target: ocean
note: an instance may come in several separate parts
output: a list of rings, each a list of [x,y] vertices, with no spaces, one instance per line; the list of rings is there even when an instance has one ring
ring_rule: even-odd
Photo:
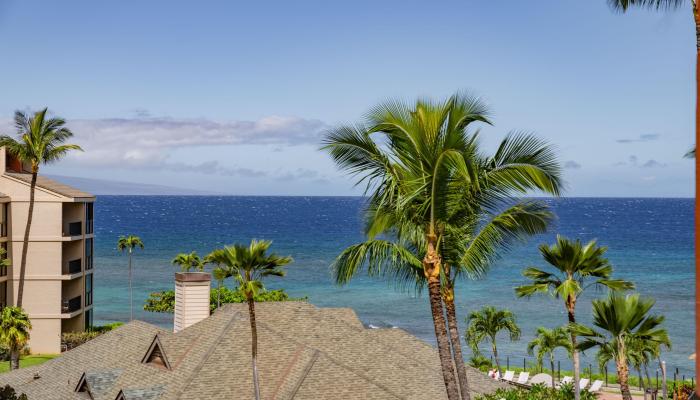
[[[127,257],[116,250],[118,235],[135,234],[143,239],[146,248],[134,255],[134,318],[172,328],[172,315],[142,311],[143,302],[150,292],[173,288],[173,273],[178,270],[169,262],[177,253],[196,250],[201,256],[216,248],[237,242],[248,243],[253,238],[273,240],[272,251],[295,258],[285,278],[267,281],[267,288],[284,288],[291,296],[304,297],[317,306],[352,307],[367,327],[396,327],[404,329],[430,343],[435,343],[427,295],[399,291],[389,282],[360,275],[347,286],[339,287],[332,282],[329,264],[346,246],[362,240],[362,199],[358,197],[248,197],[226,196],[99,196],[95,205],[95,324],[129,319],[127,267]],[[559,217],[550,232],[513,247],[498,260],[484,279],[473,281],[460,281],[457,286],[456,303],[462,333],[467,313],[488,304],[513,310],[523,333],[520,342],[509,342],[505,336],[499,337],[499,353],[513,365],[522,365],[527,344],[539,326],[554,327],[567,323],[563,302],[547,296],[524,299],[515,298],[513,287],[526,283],[520,272],[527,266],[545,266],[537,248],[540,243],[552,243],[557,233],[586,241],[597,238],[601,244],[609,247],[608,256],[614,266],[616,276],[633,281],[642,295],[654,297],[657,302],[652,311],[666,316],[665,324],[673,342],[673,349],[662,354],[672,372],[677,367],[681,374],[690,375],[694,369],[688,357],[694,350],[693,200],[652,198],[563,198],[545,200]],[[590,300],[605,293],[591,288],[577,304],[577,316],[582,323],[590,322]],[[595,364],[593,351],[583,356],[583,365]],[[563,369],[569,365],[565,354],[557,354]]]

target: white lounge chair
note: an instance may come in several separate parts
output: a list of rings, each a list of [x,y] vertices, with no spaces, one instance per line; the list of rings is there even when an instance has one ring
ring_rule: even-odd
[[[595,380],[591,385],[588,390],[588,391],[592,393],[596,393],[600,391],[602,387],[604,382],[601,380]]]
[[[551,387],[552,385],[552,376],[548,374],[544,373],[540,373],[533,376],[534,377],[530,380],[529,384],[534,386],[535,385],[540,384],[545,386],[546,387]]]
[[[515,372],[507,370],[504,375],[503,374],[502,380],[510,382],[514,379]]]
[[[573,381],[573,377],[569,376],[566,376],[560,381],[559,386],[561,386],[563,384],[571,384]]]
[[[521,372],[520,373],[516,383],[526,385],[529,377],[529,372],[525,371],[523,371]]]
[[[580,391],[584,390],[590,381],[588,378],[581,378],[579,382],[579,389]]]

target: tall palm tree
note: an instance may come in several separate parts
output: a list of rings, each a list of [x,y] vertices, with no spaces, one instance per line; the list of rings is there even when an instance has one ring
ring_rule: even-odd
[[[29,317],[19,306],[10,306],[2,309],[0,316],[0,342],[8,348],[10,352],[10,369],[14,370],[19,368],[20,354],[21,350],[25,347],[29,340],[32,327]]]
[[[130,309],[130,321],[133,320],[133,301],[132,278],[132,254],[134,250],[139,248],[142,249],[144,248],[144,244],[140,237],[133,235],[126,236],[120,236],[118,240],[117,247],[122,253],[126,251],[128,255],[128,273],[129,287]]]
[[[686,155],[686,157],[695,158],[695,170],[696,182],[695,187],[696,191],[695,196],[695,264],[696,270],[695,277],[695,297],[696,301],[695,312],[695,326],[700,326],[700,235],[696,234],[700,231],[700,185],[697,183],[700,176],[700,161],[695,156],[695,150],[697,145],[700,141],[700,13],[697,0],[608,0],[608,4],[616,11],[625,12],[634,7],[658,10],[665,10],[678,8],[684,6],[688,6],[692,11],[695,25],[696,53],[696,84],[695,145]],[[696,381],[700,382],[700,358],[696,358]],[[696,335],[696,350],[700,348],[700,335]],[[700,398],[700,384],[696,389],[696,395]]]
[[[554,353],[558,347],[564,349],[569,353],[573,351],[567,328],[561,327],[549,329],[540,326],[537,330],[536,337],[528,343],[527,349],[528,355],[536,355],[539,367],[542,367],[544,357],[548,356],[550,364],[550,371],[552,371],[552,387],[555,387],[554,372]],[[534,349],[537,349],[536,354]]]
[[[245,295],[248,304],[252,339],[252,349],[251,347],[254,390],[256,400],[260,400],[260,393],[257,366],[257,332],[254,296],[264,288],[262,280],[267,277],[272,276],[282,277],[286,274],[283,267],[293,261],[291,257],[284,257],[274,254],[266,254],[272,242],[252,240],[249,246],[235,244],[231,246],[227,246],[210,254],[210,261],[218,264],[229,270],[238,283],[240,291]]]
[[[420,239],[404,239],[419,246],[414,253],[420,255],[420,272],[427,283],[431,311],[443,376],[448,398],[454,400],[459,398],[449,337],[444,315],[441,275],[444,275],[441,245],[453,212],[476,191],[479,182],[492,182],[501,186],[500,193],[523,192],[535,189],[557,194],[561,185],[558,165],[550,149],[528,135],[512,135],[502,144],[495,157],[484,160],[478,153],[477,136],[467,129],[475,122],[489,123],[484,104],[476,98],[459,94],[440,102],[421,100],[410,106],[397,101],[392,101],[381,104],[370,111],[365,124],[339,127],[328,132],[324,141],[324,146],[338,166],[358,178],[358,184],[365,184],[370,199],[366,210],[366,233],[369,240],[374,240],[380,235],[396,235],[407,227],[420,227]],[[493,197],[485,196],[481,200],[482,204],[496,208],[497,199],[494,190]]]
[[[16,110],[14,119],[17,135],[16,139],[6,135],[0,136],[0,147],[5,147],[6,152],[17,159],[23,164],[29,164],[31,175],[28,214],[24,234],[16,305],[21,308],[23,303],[23,298],[30,230],[32,222],[35,202],[35,191],[38,173],[41,165],[48,164],[59,160],[72,150],[83,150],[77,145],[64,143],[74,135],[65,125],[65,121],[61,118],[46,118],[48,109],[44,108],[30,116],[23,112]]]
[[[632,283],[617,279],[611,279],[613,268],[605,257],[606,247],[598,246],[595,239],[584,245],[579,240],[573,241],[558,235],[555,243],[551,246],[544,244],[538,247],[545,261],[554,269],[551,273],[534,267],[526,268],[522,275],[531,280],[531,284],[518,287],[515,290],[517,297],[531,296],[538,293],[548,293],[558,299],[563,299],[568,318],[569,325],[576,323],[576,305],[579,298],[586,289],[592,285],[606,287],[612,290],[627,290],[635,287]],[[579,390],[580,364],[575,331],[571,330],[570,334],[573,351],[574,377],[574,397],[578,400],[580,395]]]
[[[195,269],[199,271],[203,271],[204,266],[203,262],[194,250],[190,253],[180,253],[172,260],[172,264],[176,265],[181,267],[182,272],[188,272],[193,269]]]
[[[647,315],[656,302],[650,298],[642,298],[637,294],[622,295],[613,291],[607,298],[593,301],[593,325],[603,331],[597,331],[592,328],[577,324],[571,326],[582,339],[578,347],[583,351],[596,347],[600,348],[609,353],[615,361],[619,384],[623,400],[632,400],[628,383],[630,350],[634,348],[634,343],[644,342],[660,344],[670,343],[667,331],[661,325],[665,318],[660,315]]]
[[[471,347],[474,354],[479,355],[480,353],[479,345],[485,341],[489,341],[491,345],[491,349],[495,360],[498,372],[501,372],[497,348],[496,339],[499,332],[503,331],[507,332],[511,341],[516,341],[520,339],[521,332],[516,322],[515,316],[510,310],[504,309],[499,310],[491,306],[486,306],[480,310],[471,312],[467,318],[468,326],[465,339]]]

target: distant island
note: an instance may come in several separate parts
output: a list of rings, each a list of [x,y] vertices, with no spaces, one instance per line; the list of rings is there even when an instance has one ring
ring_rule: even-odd
[[[222,195],[223,193],[204,191],[160,185],[136,183],[88,178],[63,176],[57,175],[46,175],[46,176],[82,190],[97,195]]]

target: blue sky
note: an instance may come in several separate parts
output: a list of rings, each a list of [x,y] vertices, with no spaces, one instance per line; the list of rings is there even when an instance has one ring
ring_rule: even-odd
[[[658,14],[639,10],[623,16],[610,11],[605,0],[471,1],[416,2],[408,1],[266,1],[262,2],[94,1],[47,2],[0,0],[0,129],[12,133],[9,121],[15,109],[32,110],[45,106],[66,119],[87,151],[47,168],[46,173],[157,184],[236,194],[346,195],[359,193],[352,180],[340,173],[317,147],[323,130],[340,123],[358,121],[369,107],[387,98],[443,97],[462,89],[482,96],[491,106],[494,126],[482,128],[486,149],[491,149],[509,130],[533,131],[558,147],[570,196],[693,196],[693,162],[681,157],[693,143],[694,73],[694,34],[690,9]]]

